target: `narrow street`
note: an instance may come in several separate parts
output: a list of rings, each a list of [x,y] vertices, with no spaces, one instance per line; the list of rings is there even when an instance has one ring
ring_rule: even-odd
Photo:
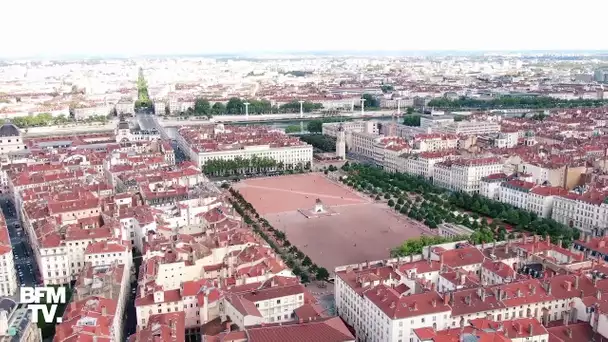
[[[34,286],[38,283],[37,278],[37,265],[27,239],[26,233],[19,221],[16,215],[15,208],[12,203],[6,200],[2,200],[0,204],[5,217],[11,243],[13,249],[14,261],[17,274],[17,279],[19,286]]]

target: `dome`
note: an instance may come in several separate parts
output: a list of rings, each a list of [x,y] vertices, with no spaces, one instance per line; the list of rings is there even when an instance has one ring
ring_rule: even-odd
[[[4,123],[0,128],[0,137],[7,137],[20,136],[20,132],[18,128],[14,125],[9,123]]]

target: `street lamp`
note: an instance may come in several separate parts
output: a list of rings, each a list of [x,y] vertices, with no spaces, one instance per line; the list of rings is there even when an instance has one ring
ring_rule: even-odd
[[[303,109],[303,103],[306,102],[301,100],[299,101],[298,101],[300,105],[300,118],[303,118],[304,114]]]
[[[246,102],[242,104],[246,107],[245,108],[246,119],[248,119],[248,114],[249,116],[248,110],[248,106],[249,108],[250,103]]]
[[[361,103],[361,114],[363,117],[364,113],[364,102],[367,100],[364,98],[362,98],[360,99]]]

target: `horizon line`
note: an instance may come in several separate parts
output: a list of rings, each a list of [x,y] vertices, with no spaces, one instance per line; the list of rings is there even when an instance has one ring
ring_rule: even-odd
[[[297,55],[336,56],[397,57],[414,57],[435,56],[440,55],[445,56],[458,55],[460,56],[486,54],[521,54],[525,55],[554,54],[571,55],[575,54],[608,55],[608,49],[540,49],[536,50],[516,49],[483,49],[477,50],[433,49],[405,50],[401,49],[391,50],[350,50],[346,49],[340,50],[260,50],[252,52],[248,51],[219,52],[197,53],[193,52],[183,53],[78,53],[56,54],[38,54],[19,56],[0,56],[0,61],[12,60],[35,59],[121,59],[161,57],[167,58],[174,57],[182,58],[187,57],[220,57],[247,58],[266,57],[269,55]]]

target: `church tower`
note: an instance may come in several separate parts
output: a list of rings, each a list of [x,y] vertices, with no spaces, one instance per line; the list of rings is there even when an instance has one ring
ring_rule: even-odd
[[[338,129],[336,143],[336,156],[342,159],[346,159],[345,153],[346,151],[346,140],[344,128],[342,124],[341,123]]]

